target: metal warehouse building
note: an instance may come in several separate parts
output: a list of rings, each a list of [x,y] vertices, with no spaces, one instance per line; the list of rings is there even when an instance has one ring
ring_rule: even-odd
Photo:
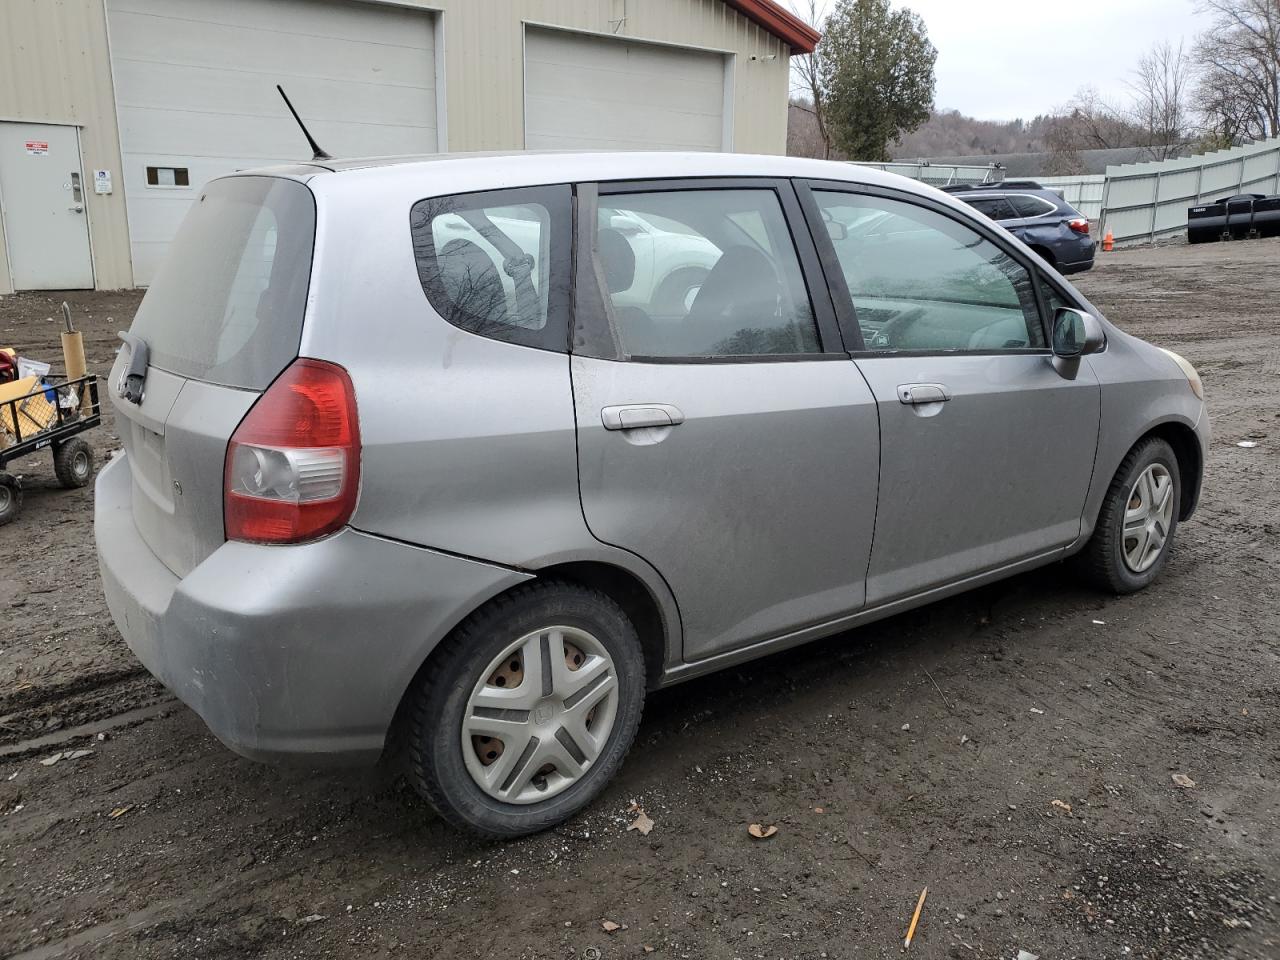
[[[3,0],[0,17],[0,293],[29,289],[116,288],[148,284],[189,204],[207,179],[239,169],[307,158],[306,144],[273,87],[282,84],[320,143],[335,157],[512,149],[668,149],[782,153],[785,148],[790,53],[811,50],[818,35],[771,0],[58,0]]]

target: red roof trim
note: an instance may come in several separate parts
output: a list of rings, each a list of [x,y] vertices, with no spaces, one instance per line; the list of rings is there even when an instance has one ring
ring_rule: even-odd
[[[728,5],[766,30],[789,44],[795,53],[812,53],[821,38],[821,34],[797,16],[772,0],[724,0]]]

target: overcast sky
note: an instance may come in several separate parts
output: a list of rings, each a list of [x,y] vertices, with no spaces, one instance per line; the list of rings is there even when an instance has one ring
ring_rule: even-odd
[[[952,108],[986,120],[1028,119],[1068,102],[1081,86],[1092,85],[1106,96],[1120,98],[1136,60],[1157,41],[1186,39],[1189,48],[1194,35],[1206,27],[1192,0],[1055,0],[987,0],[977,5],[956,0],[893,0],[894,8],[908,7],[923,17],[933,44],[938,48],[936,106],[940,109]],[[794,8],[808,7],[805,0],[791,0]]]

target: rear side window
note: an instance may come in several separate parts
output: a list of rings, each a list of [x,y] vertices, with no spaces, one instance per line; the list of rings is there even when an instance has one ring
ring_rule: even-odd
[[[234,387],[262,390],[296,357],[301,336],[314,245],[315,207],[309,188],[293,180],[246,175],[211,181],[190,209],[168,251],[164,263],[138,309],[130,331],[148,343],[150,364],[175,374]]]
[[[413,247],[420,281],[431,305],[448,323],[482,336],[533,347],[566,351],[568,338],[568,279],[570,256],[570,187],[564,185],[498,191],[423,199],[412,206],[410,221]]]
[[[1043,216],[1056,210],[1056,206],[1045,199],[1027,195],[1016,195],[1008,198],[1019,218],[1034,218]]]
[[[1018,216],[1007,200],[997,197],[967,199],[966,202],[975,209],[994,221],[1001,221],[1014,219]]]

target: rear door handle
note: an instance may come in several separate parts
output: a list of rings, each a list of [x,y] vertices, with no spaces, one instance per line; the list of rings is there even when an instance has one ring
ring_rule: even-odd
[[[904,404],[915,405],[947,401],[952,398],[944,384],[934,383],[901,384],[897,389],[900,402]]]
[[[680,425],[685,419],[682,413],[675,405],[657,403],[605,406],[601,411],[602,422],[606,430],[628,430],[649,427],[659,427]]]

